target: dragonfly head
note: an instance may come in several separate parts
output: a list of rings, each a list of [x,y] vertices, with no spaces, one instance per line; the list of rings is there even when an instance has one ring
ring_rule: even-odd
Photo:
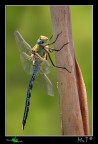
[[[44,36],[40,36],[38,40],[37,39],[37,44],[40,45],[41,45],[45,44],[48,40],[48,38]]]

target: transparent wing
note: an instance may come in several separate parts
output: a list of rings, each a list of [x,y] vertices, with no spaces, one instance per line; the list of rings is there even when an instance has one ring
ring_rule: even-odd
[[[37,83],[40,88],[41,89],[50,96],[54,96],[54,93],[53,86],[50,80],[46,74],[42,74],[38,73],[38,75],[37,75],[35,83]]]
[[[49,74],[51,66],[50,65],[47,60],[43,59],[43,61],[40,65],[40,71],[39,69],[40,73],[40,74],[37,75],[37,77],[38,81],[37,79],[38,83],[40,80],[40,84],[39,82],[41,88],[49,94],[47,95],[54,96],[53,86],[50,80],[46,74]]]
[[[53,96],[54,96],[53,86],[51,82],[46,74],[44,74],[44,77],[46,81],[46,88],[48,95]]]
[[[37,76],[37,81],[42,89],[46,92],[47,92],[48,95],[53,96],[54,96],[53,86],[50,80],[46,74],[49,74],[51,66],[50,65],[47,60],[44,59],[39,57],[41,61],[40,66],[39,72]]]
[[[44,73],[45,74],[49,74],[50,72],[50,67],[51,67],[47,60],[44,59],[42,63],[40,65],[40,73],[43,74]]]
[[[18,48],[20,52],[20,57],[22,65],[24,69],[28,74],[32,74],[33,72],[33,63],[31,59],[30,61],[30,57],[32,53],[32,50],[29,44],[26,42],[18,31],[15,31],[14,34],[16,42],[18,46]]]
[[[30,45],[24,40],[21,34],[17,31],[14,32],[15,39],[19,49],[20,53],[23,52],[24,52],[29,55],[33,54],[32,53],[32,50]]]
[[[33,73],[33,62],[34,61],[30,60],[30,56],[28,55],[24,52],[23,51],[20,55],[21,62],[24,69],[27,73],[28,74],[32,75]]]
[[[48,92],[46,93],[51,96],[54,96],[53,86],[50,80],[46,74],[49,74],[51,66],[50,65],[47,60],[43,60],[45,61],[41,63],[40,72],[41,73],[39,77],[40,78],[41,86],[41,88],[42,86],[44,90]]]

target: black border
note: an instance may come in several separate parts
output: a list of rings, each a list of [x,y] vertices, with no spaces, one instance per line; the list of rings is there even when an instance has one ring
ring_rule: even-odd
[[[0,107],[1,112],[0,121],[0,125],[1,123],[0,130],[1,131],[0,138],[1,143],[5,138],[5,9],[4,7],[6,6],[2,5],[2,8],[0,4],[0,29],[1,37],[0,35],[1,47],[2,48],[1,53],[2,53],[0,59],[0,68],[1,66],[0,73],[0,83],[1,81],[0,86],[0,93],[1,97],[0,104],[1,102]]]
[[[94,140],[92,136],[90,136],[84,137],[86,136],[82,137],[84,136],[78,137],[69,137],[65,136],[67,137],[63,136],[55,136],[57,137],[53,136],[45,136],[47,137],[43,136],[34,136],[30,137],[17,137],[19,141],[22,141],[21,144],[28,144],[26,143],[31,144],[31,143],[34,144],[38,144],[36,143],[43,144],[65,144],[69,143],[70,144],[83,143],[94,144]],[[12,139],[12,137],[6,137],[6,139]],[[9,144],[12,142],[5,142]]]
[[[7,4],[3,4],[2,2],[2,8],[0,4],[0,10],[1,18],[2,18],[0,23],[1,29],[1,42],[4,43],[4,45],[0,48],[2,48],[2,52],[3,52],[1,56],[0,54],[0,60],[1,58],[0,62],[1,66],[2,70],[0,70],[0,75],[1,81],[0,79],[1,85],[0,84],[1,92],[1,99],[2,101],[0,106],[2,107],[0,108],[2,111],[0,118],[3,121],[0,124],[1,124],[0,129],[1,129],[0,132],[1,134],[0,135],[1,139],[0,137],[1,144],[6,143],[4,144],[9,143],[13,143],[11,142],[7,142],[6,139],[12,139],[12,137],[10,136],[5,136],[5,72],[6,74],[5,69],[5,51],[4,46],[5,48],[5,6],[9,4],[10,6],[11,0],[7,0],[5,3]],[[95,140],[93,136],[85,136],[81,137],[83,136],[78,137],[74,136],[76,137],[66,136],[33,136],[31,137],[27,136],[23,137],[25,136],[18,137],[17,135],[18,140],[23,141],[23,144],[26,143],[41,143],[45,144],[49,143],[49,144],[51,143],[55,144],[59,143],[63,144],[64,142],[64,144],[68,142],[69,143],[73,144],[80,143],[87,143],[92,144],[90,143],[94,144],[95,142]],[[89,5],[92,4],[92,1],[89,1]],[[26,5],[28,1],[24,1],[24,2]],[[83,142],[80,140],[84,140],[84,142]],[[1,62],[2,62],[4,63],[1,64]],[[31,1],[31,0],[29,1],[30,3]],[[92,138],[92,140],[89,139]],[[16,2],[15,0],[14,2]],[[78,2],[77,4],[79,4]],[[24,5],[23,3],[22,5]],[[80,141],[78,141],[79,139]]]

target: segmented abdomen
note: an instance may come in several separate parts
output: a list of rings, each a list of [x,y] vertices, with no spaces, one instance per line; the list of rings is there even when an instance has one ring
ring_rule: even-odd
[[[34,81],[39,69],[39,66],[37,65],[33,67],[35,68],[34,69],[33,68],[34,72],[30,81],[27,93],[26,101],[25,106],[24,114],[22,124],[22,128],[23,130],[26,123],[26,121],[28,114],[30,102],[31,93]]]

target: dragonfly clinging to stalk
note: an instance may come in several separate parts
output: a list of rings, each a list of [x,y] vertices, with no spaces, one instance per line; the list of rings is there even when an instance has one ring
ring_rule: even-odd
[[[46,84],[45,84],[48,95],[52,96],[54,95],[53,88],[52,84],[47,75],[49,72],[49,70],[51,67],[47,60],[48,56],[51,62],[52,66],[59,68],[66,69],[70,74],[70,72],[66,67],[56,66],[53,62],[50,56],[50,52],[54,51],[59,52],[64,46],[68,44],[68,43],[65,44],[58,50],[55,49],[50,47],[51,44],[55,43],[59,36],[62,32],[58,34],[55,40],[51,43],[50,44],[50,40],[52,37],[52,35],[50,39],[49,39],[45,36],[40,36],[36,43],[36,44],[33,48],[26,42],[18,31],[15,31],[14,33],[15,39],[19,49],[20,53],[20,58],[24,69],[27,73],[32,75],[29,85],[27,93],[26,101],[25,106],[24,114],[22,124],[22,128],[23,130],[26,123],[26,121],[28,114],[30,102],[31,92],[34,82],[35,79],[38,74],[41,74],[45,80],[46,82]]]

